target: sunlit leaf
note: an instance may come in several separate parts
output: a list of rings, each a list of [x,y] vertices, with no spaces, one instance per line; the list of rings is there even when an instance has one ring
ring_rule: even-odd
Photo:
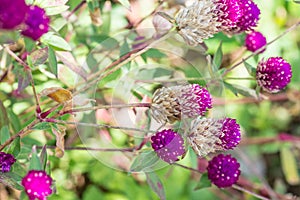
[[[71,100],[72,98],[72,93],[70,91],[63,88],[57,87],[50,87],[52,88],[47,88],[43,90],[40,92],[40,96],[47,96],[54,100],[55,101],[59,103],[66,103],[66,102]]]
[[[60,14],[65,11],[68,10],[69,6],[65,5],[63,5],[59,6],[49,7],[45,8],[45,9],[48,16]]]
[[[57,66],[57,61],[56,56],[54,51],[50,46],[48,49],[48,57],[49,65],[48,65],[50,72],[54,74],[57,78],[58,73]]]
[[[41,37],[42,44],[43,43],[49,45],[57,50],[61,50],[70,51],[71,49],[70,45],[61,37],[56,35],[55,36],[53,32],[49,32],[45,34]]]
[[[249,88],[244,87],[239,85],[234,84],[230,84],[226,82],[224,82],[224,86],[231,91],[232,91],[237,97],[239,93],[240,94],[246,97],[251,97],[258,98],[256,90]]]
[[[141,152],[137,157],[136,157],[131,166],[130,169],[131,172],[147,171],[147,170],[151,169],[151,167],[155,165],[159,160],[159,159],[155,152],[150,150],[149,150]]]
[[[288,146],[283,146],[285,147],[282,147],[280,152],[281,164],[283,172],[287,182],[291,185],[298,185],[300,182],[297,163],[295,156],[291,150],[292,149]]]
[[[36,124],[33,128],[33,129],[38,130],[48,130],[52,128],[52,127],[51,123],[47,122],[43,122]]]
[[[251,65],[245,61],[244,60],[244,65],[248,72],[252,77],[255,77],[256,75],[256,68]]]
[[[33,146],[30,160],[29,167],[30,170],[42,170],[42,166],[36,150],[36,148],[37,147]]]
[[[8,120],[8,114],[7,116],[6,108],[4,106],[2,101],[0,99],[0,129],[6,125],[8,125],[9,121]]]
[[[212,63],[213,63],[213,68],[214,72],[217,72],[221,65],[223,56],[222,47],[222,43],[221,41],[216,52],[214,55]]]
[[[156,176],[155,172],[149,172],[145,173],[147,178],[147,182],[148,184],[154,192],[158,195],[159,199],[164,200],[166,199],[166,197],[163,185],[161,181],[157,175]]]
[[[129,0],[118,0],[123,6],[130,10],[131,9]]]
[[[7,125],[6,125],[2,127],[0,131],[0,140],[1,144],[3,144],[10,138],[10,134],[9,129]]]
[[[0,183],[1,183],[9,187],[15,188],[15,189],[19,190],[23,190],[23,188],[19,183],[22,179],[22,177],[15,173],[11,172],[4,173],[0,172]]]
[[[194,190],[197,190],[209,187],[211,186],[211,182],[208,178],[208,174],[206,173],[202,174],[202,175],[197,185]]]

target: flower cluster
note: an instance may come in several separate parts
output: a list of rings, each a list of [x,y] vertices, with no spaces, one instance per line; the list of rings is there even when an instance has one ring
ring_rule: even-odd
[[[171,123],[184,117],[192,118],[201,115],[201,116],[205,115],[206,111],[212,107],[212,101],[211,96],[207,90],[197,84],[191,84],[189,85],[180,86],[164,87],[159,89],[155,91],[152,102],[151,111],[152,115],[154,119],[161,123],[169,122]]]
[[[192,121],[191,126],[190,133],[187,138],[187,141],[192,147],[198,156],[203,157],[211,153],[214,153],[220,151],[229,150],[235,148],[239,143],[241,139],[240,126],[237,124],[235,119],[228,118],[222,119],[202,118],[198,118]]]
[[[158,156],[160,158],[166,162],[168,163],[172,163],[178,160],[185,152],[184,146],[184,142],[181,136],[177,133],[170,129],[166,129],[156,133],[156,134],[151,137],[152,144],[151,144],[153,149],[154,149]]]
[[[0,171],[1,169],[2,173],[9,172],[11,168],[11,167],[16,161],[16,160],[13,155],[2,152],[0,152]]]
[[[2,0],[5,2],[1,2],[0,9],[0,29],[6,29],[10,30],[17,29],[22,29],[21,34],[30,38],[34,40],[38,40],[42,35],[48,32],[49,28],[50,18],[46,15],[45,10],[37,6],[30,6],[26,5],[24,0],[8,1],[10,0]]]
[[[265,37],[262,33],[254,31],[246,35],[245,41],[245,45],[248,51],[254,52],[258,50],[264,46],[265,46],[267,42]],[[258,53],[261,53],[265,51],[265,49],[263,49]]]
[[[45,200],[47,196],[51,195],[53,191],[52,191],[51,187],[52,183],[52,179],[45,171],[39,170],[32,170],[27,173],[27,174],[22,180],[22,184],[24,188],[26,193],[28,196],[30,200],[38,199],[41,200]]]
[[[251,31],[255,27],[256,27],[259,19],[260,11],[257,5],[251,0],[196,0],[192,5],[181,9],[177,14],[176,21],[178,32],[184,39],[186,43],[190,45],[195,46],[203,42],[203,40],[211,37],[215,34],[221,31],[231,35],[240,33],[244,31]]]
[[[216,156],[209,162],[207,169],[208,175],[208,177],[212,183],[221,188],[229,187],[236,183],[238,179],[241,172],[239,168],[241,166],[240,165],[235,158],[230,155],[226,155],[220,154]]]

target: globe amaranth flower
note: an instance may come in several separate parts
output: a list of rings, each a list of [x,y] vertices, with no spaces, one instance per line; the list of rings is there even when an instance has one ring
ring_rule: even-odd
[[[27,174],[22,180],[22,184],[24,188],[26,193],[28,196],[30,200],[38,199],[40,200],[44,200],[48,199],[46,197],[52,194],[52,190],[51,188],[52,182],[52,178],[44,171],[36,170],[32,170],[27,173]]]
[[[158,157],[168,163],[172,163],[178,160],[185,152],[184,146],[184,142],[181,136],[177,133],[170,129],[167,129],[160,131],[151,137],[152,144],[151,142],[152,147],[155,151],[157,153]]]
[[[211,153],[215,153],[215,152],[227,150],[235,148],[239,143],[241,139],[240,126],[237,124],[235,119],[228,118],[222,119],[202,118],[198,118],[194,119],[191,123],[190,133],[187,138],[187,142],[191,145],[193,149],[198,156],[203,157]]]
[[[284,88],[290,83],[292,75],[291,65],[281,57],[271,57],[266,60],[267,61],[261,60],[259,63],[256,70],[256,78],[259,86],[263,88],[263,90],[268,91],[266,92],[274,93],[278,92]]]
[[[226,155],[220,154],[216,156],[210,161],[209,161],[207,169],[208,175],[208,177],[214,185],[215,184],[217,187],[222,188],[229,187],[236,183],[239,177],[241,172],[239,168],[240,168],[240,165],[236,159],[230,155]]]
[[[192,118],[201,115],[205,115],[206,111],[212,107],[212,100],[211,96],[207,90],[197,84],[191,84],[189,85],[180,86],[164,87],[156,90],[153,96],[151,110],[152,115],[158,122],[162,123],[169,122],[171,123],[184,117]]]
[[[236,34],[240,33],[244,31],[249,31],[253,30],[254,27],[256,27],[259,20],[260,10],[256,4],[251,0],[219,0],[218,2],[224,6],[219,7],[225,14],[221,16],[222,26],[222,30],[227,33],[230,34]]]
[[[248,51],[254,52],[258,50],[264,46],[265,46],[267,42],[265,37],[262,33],[254,31],[246,35],[245,41],[245,45]],[[261,53],[265,51],[265,48],[258,52]]]
[[[44,9],[37,6],[30,6],[28,11],[27,14],[25,22],[26,27],[25,28],[21,33],[23,35],[32,38],[33,40],[37,40],[38,39],[44,34],[48,32],[49,28],[50,19],[46,14]]]
[[[203,42],[203,40],[212,37],[215,33],[219,32],[219,28],[223,22],[220,22],[219,17],[221,15],[219,7],[220,6],[216,0],[200,0],[202,1],[197,0],[191,5],[187,7],[181,9],[178,13],[176,19],[177,29],[179,34],[183,37],[185,41],[188,45],[195,46]]]
[[[1,0],[0,7],[0,29],[13,29],[15,28],[23,22],[28,9],[28,6],[26,5],[24,0],[13,0],[15,1],[9,0]]]
[[[1,169],[2,173],[9,172],[11,168],[11,167],[16,161],[16,160],[13,155],[2,152],[0,152],[0,171]]]

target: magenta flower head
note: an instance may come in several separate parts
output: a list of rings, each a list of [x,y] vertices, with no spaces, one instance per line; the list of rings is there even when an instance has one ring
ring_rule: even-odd
[[[27,174],[22,180],[22,184],[25,189],[25,191],[28,196],[30,200],[38,199],[39,200],[46,200],[46,197],[52,194],[52,190],[51,187],[52,183],[52,179],[45,171],[33,170],[32,170],[27,173]]]
[[[155,91],[152,102],[151,111],[152,115],[156,121],[162,123],[169,122],[171,123],[184,117],[192,118],[201,115],[201,116],[205,115],[206,111],[212,107],[212,99],[210,94],[207,89],[202,87],[197,84],[190,84],[190,85],[166,87],[161,88]]]
[[[208,175],[208,177],[211,181],[215,185],[220,188],[230,187],[231,186],[237,182],[241,172],[239,168],[240,168],[240,165],[234,157],[231,157],[231,155],[226,155],[220,154],[216,156],[210,161],[209,161],[207,169]]]
[[[292,75],[291,65],[281,57],[271,57],[264,61],[265,60],[260,61],[257,67],[256,72],[256,78],[259,86],[263,88],[266,92],[274,93],[278,92],[283,89],[290,83]]]
[[[166,162],[168,163],[172,163],[179,160],[179,159],[185,152],[184,146],[184,142],[181,136],[177,133],[170,129],[166,129],[156,133],[156,134],[151,137],[152,144],[151,144],[153,149],[154,149],[158,156],[160,158]]]
[[[15,1],[9,0],[1,0],[0,7],[0,29],[13,29],[17,26],[21,24],[24,20],[28,9],[28,6],[26,5],[24,0],[13,0]]]
[[[218,151],[223,151],[235,148],[240,142],[241,138],[240,128],[239,124],[237,124],[235,119],[227,118],[219,120],[215,119],[207,118],[201,118],[199,117],[192,121],[191,124],[190,133],[187,138],[188,143],[189,143],[195,152],[199,157],[203,157],[211,153],[220,152]]]
[[[246,35],[245,41],[245,45],[248,51],[254,52],[266,45],[267,42],[265,37],[262,33],[254,31]],[[265,50],[265,48],[259,52],[260,53],[264,52]]]
[[[30,6],[27,15],[25,22],[26,27],[25,28],[21,33],[25,36],[32,38],[33,40],[37,40],[44,34],[48,32],[49,28],[50,18],[46,15],[45,10],[37,6]]]
[[[0,152],[0,171],[1,169],[2,173],[9,172],[11,168],[11,167],[16,161],[16,160],[13,155],[2,152]]]
[[[244,31],[249,31],[253,30],[253,28],[257,26],[258,20],[259,20],[260,10],[256,4],[251,0],[220,0],[218,1],[224,5],[220,9],[226,14],[222,16],[223,25],[222,23],[224,32],[226,32],[230,34],[236,34],[240,33]]]

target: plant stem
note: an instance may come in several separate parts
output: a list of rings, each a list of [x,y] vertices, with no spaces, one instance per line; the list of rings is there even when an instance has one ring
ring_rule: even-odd
[[[235,184],[231,187],[233,188],[240,191],[247,193],[259,199],[264,200],[269,200],[269,198],[267,198],[258,194],[255,193],[251,191],[239,186]]]
[[[68,15],[66,17],[67,20],[78,10],[86,3],[86,0],[82,0]]]
[[[82,150],[97,151],[114,152],[132,152],[136,150],[136,147],[130,148],[100,148],[84,147],[65,147],[64,150]],[[46,146],[47,149],[54,149],[57,147],[55,146]],[[37,148],[41,149],[44,147],[42,146],[37,146]]]

